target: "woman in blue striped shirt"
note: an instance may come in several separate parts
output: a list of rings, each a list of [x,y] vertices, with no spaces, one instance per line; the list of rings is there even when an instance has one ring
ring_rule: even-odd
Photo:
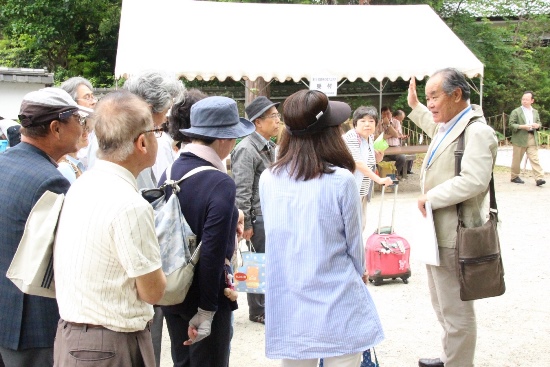
[[[288,97],[283,106],[283,114],[286,128],[283,134],[276,163],[262,174],[260,181],[260,195],[266,234],[266,354],[268,358],[281,359],[284,367],[312,367],[317,365],[319,358],[324,358],[325,367],[356,367],[360,364],[361,352],[381,342],[384,337],[377,311],[366,285],[364,249],[361,238],[360,227],[361,216],[359,195],[353,174],[355,163],[342,138],[339,125],[349,117],[351,110],[346,103],[330,101],[321,91],[302,90]]]

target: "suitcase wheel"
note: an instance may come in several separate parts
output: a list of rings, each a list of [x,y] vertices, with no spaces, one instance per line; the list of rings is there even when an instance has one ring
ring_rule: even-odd
[[[402,279],[404,284],[408,284],[409,280],[408,282],[408,277],[403,277],[400,279]]]
[[[374,280],[374,284],[375,286],[379,286],[382,285],[383,281],[383,278],[375,278]]]

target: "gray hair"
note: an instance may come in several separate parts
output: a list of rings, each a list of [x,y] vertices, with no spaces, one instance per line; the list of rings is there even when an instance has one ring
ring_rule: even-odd
[[[91,91],[93,91],[93,87],[91,83],[88,79],[79,76],[77,77],[72,77],[68,79],[61,84],[60,88],[64,90],[76,101],[77,97],[77,89],[80,85],[84,85],[88,87]]]
[[[401,116],[401,115],[405,116],[405,112],[401,110],[395,110],[397,111],[393,112],[392,116],[394,117]]]
[[[159,113],[169,108],[174,104],[183,100],[185,88],[182,82],[176,78],[174,74],[163,73],[158,71],[147,71],[140,74],[132,75],[124,84],[123,88],[143,98],[151,107],[153,113]]]
[[[470,88],[463,73],[458,70],[454,68],[447,68],[436,71],[432,76],[441,75],[443,80],[442,87],[444,93],[450,96],[458,87],[462,92],[462,100],[467,101],[470,99]]]
[[[359,106],[354,112],[352,117],[353,127],[357,127],[357,121],[361,119],[366,116],[373,118],[376,121],[378,121],[378,116],[377,109],[373,106]]]
[[[150,109],[147,103],[134,94],[124,90],[119,90],[108,94],[99,101],[94,112],[95,132],[97,139],[99,148],[97,154],[98,158],[111,160],[115,162],[121,162],[127,159],[134,151],[134,142],[141,132],[154,128]]]

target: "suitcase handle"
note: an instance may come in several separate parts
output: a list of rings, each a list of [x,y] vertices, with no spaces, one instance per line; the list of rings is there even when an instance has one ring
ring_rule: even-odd
[[[393,184],[389,186],[394,188],[394,200],[392,212],[392,218],[390,230],[390,234],[393,233],[395,212],[397,199],[398,188],[399,180],[395,179],[393,179]],[[379,218],[378,225],[376,233],[381,235],[381,222],[383,206],[385,189],[385,185],[382,185],[381,197],[381,201],[379,214]]]

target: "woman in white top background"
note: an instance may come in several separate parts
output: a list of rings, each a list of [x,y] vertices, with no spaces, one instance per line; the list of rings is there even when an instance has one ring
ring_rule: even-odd
[[[370,199],[372,191],[373,181],[381,185],[389,186],[393,184],[392,178],[386,177],[382,178],[376,174],[376,163],[383,159],[383,152],[375,151],[374,146],[374,134],[378,117],[376,108],[371,106],[360,106],[354,111],[352,120],[354,129],[349,130],[343,137],[354,160],[356,165],[356,169],[354,173],[358,190],[360,195],[362,214],[361,229],[362,234],[366,224],[367,204]]]
[[[301,90],[288,97],[282,106],[285,126],[276,163],[262,173],[260,180],[260,197],[265,224],[266,242],[266,285],[265,306],[266,352],[267,358],[282,359],[282,367],[315,367],[323,357],[325,367],[356,367],[360,365],[361,352],[381,342],[384,337],[377,311],[366,285],[364,248],[360,231],[361,217],[359,195],[353,174],[355,162],[341,137],[340,124],[349,118],[352,109],[345,103],[329,101],[325,94],[319,91]]]

